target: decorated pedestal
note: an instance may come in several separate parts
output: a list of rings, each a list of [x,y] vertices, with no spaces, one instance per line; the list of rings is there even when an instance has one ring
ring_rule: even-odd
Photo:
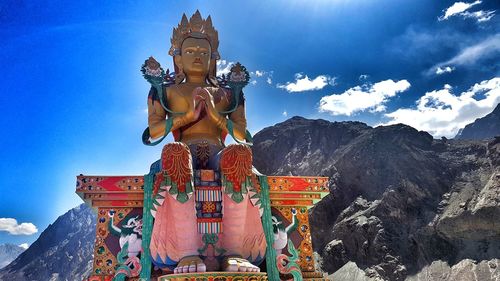
[[[201,280],[206,281],[267,281],[268,279],[266,273],[262,272],[245,273],[243,272],[205,272],[203,273],[197,273],[175,274],[167,275],[159,277],[157,281],[197,281]]]
[[[148,252],[147,232],[143,227],[149,217],[143,215],[148,204],[152,206],[152,194],[153,178],[151,174],[144,176],[89,176],[81,175],[77,177],[77,193],[97,214],[97,222],[92,275],[86,280],[93,281],[115,280],[119,272],[132,276],[120,280],[192,280],[275,280],[284,279],[323,280],[322,274],[315,271],[313,251],[307,210],[328,193],[327,185],[328,177],[270,176],[262,178],[254,176],[252,181],[260,192],[263,205],[269,207],[267,216],[263,214],[264,229],[272,235],[274,241],[267,246],[265,266],[269,274],[271,267],[275,267],[274,278],[263,272],[259,273],[252,272],[242,273],[215,272],[180,274],[165,274],[153,269],[148,255],[143,254]],[[201,170],[194,173],[201,175]]]

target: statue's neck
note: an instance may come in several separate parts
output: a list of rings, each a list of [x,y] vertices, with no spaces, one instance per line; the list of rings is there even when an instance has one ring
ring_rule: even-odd
[[[206,77],[202,76],[191,75],[186,77],[186,83],[189,84],[205,84],[206,82],[205,78]]]

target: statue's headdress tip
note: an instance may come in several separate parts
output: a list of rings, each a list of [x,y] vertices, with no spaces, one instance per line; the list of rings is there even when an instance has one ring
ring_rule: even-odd
[[[214,57],[218,57],[218,38],[218,33],[213,26],[211,17],[209,16],[205,19],[203,19],[198,9],[188,21],[186,14],[183,14],[181,21],[178,26],[179,27],[173,29],[171,41],[172,45],[170,49],[169,54],[179,54],[182,43],[186,38],[190,37],[194,33],[196,33],[197,39],[200,35],[206,38],[209,42],[212,48],[212,52],[214,55]]]

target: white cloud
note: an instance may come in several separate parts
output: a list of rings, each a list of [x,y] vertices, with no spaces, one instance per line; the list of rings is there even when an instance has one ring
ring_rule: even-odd
[[[264,71],[257,70],[256,69],[255,74],[257,77],[261,77],[267,72]]]
[[[266,81],[270,86],[272,83],[272,78],[270,75],[269,77],[267,77]]]
[[[234,63],[235,62],[229,62],[225,60],[218,60],[216,66],[217,67],[217,71],[216,75],[219,76],[229,74],[231,70],[231,68]]]
[[[286,117],[288,116],[288,114],[286,110],[284,111],[283,111],[282,115]]]
[[[440,75],[446,73],[450,73],[455,69],[449,66],[445,66],[447,67],[437,67],[436,72],[434,72],[438,75]]]
[[[17,235],[31,235],[38,232],[38,230],[34,224],[30,223],[24,223],[18,224],[17,220],[12,218],[0,218],[0,231],[4,231],[10,233],[8,234]]]
[[[481,1],[477,0],[479,1],[472,2],[472,3],[458,2],[455,3],[451,6],[446,9],[444,15],[438,18],[439,21],[445,20],[452,16],[458,15],[476,5],[481,4]]]
[[[475,19],[478,23],[489,21],[495,15],[495,11],[487,11],[481,10],[473,12],[467,11],[472,7],[482,3],[480,0],[471,3],[459,2],[454,3],[453,5],[446,9],[444,15],[439,17],[438,20],[441,21],[446,20],[453,16],[459,16],[464,18],[470,18]]]
[[[284,89],[289,92],[301,92],[306,91],[319,90],[323,89],[327,85],[334,85],[336,77],[332,77],[325,75],[320,75],[315,78],[311,80],[308,76],[300,73],[296,73],[294,82],[287,82],[285,85],[281,84],[277,84],[277,88]]]
[[[253,80],[251,81],[250,82],[251,85],[256,85],[257,83],[257,81],[255,80]]]
[[[24,249],[24,250],[28,249],[29,246],[28,243],[23,243],[17,246],[19,246],[20,247]]]
[[[461,128],[477,119],[486,115],[492,111],[500,101],[500,77],[496,77],[492,79],[483,81],[472,86],[469,90],[458,95],[453,95],[451,85],[445,85],[443,89],[430,92],[427,93],[416,101],[416,108],[401,108],[384,116],[392,119],[384,125],[403,123],[411,126],[417,129],[426,131],[436,137],[454,137]]]
[[[403,92],[410,88],[410,83],[406,80],[394,81],[390,79],[373,84],[366,84],[354,87],[349,89],[343,93],[339,94],[334,94],[322,97],[320,101],[319,110],[321,112],[327,112],[333,115],[345,115],[349,116],[357,112],[368,110],[371,112],[382,112],[386,110],[386,108],[384,104],[388,102],[390,98],[401,92]]]
[[[474,64],[482,59],[491,57],[500,54],[500,34],[496,34],[491,36],[476,44],[467,47],[461,50],[456,56],[452,58],[447,61],[440,63],[436,65],[429,70],[430,73],[437,73],[438,69],[444,66],[457,65],[467,65]]]

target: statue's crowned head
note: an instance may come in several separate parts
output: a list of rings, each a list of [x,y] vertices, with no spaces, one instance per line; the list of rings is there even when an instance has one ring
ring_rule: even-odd
[[[217,30],[213,27],[210,15],[204,20],[198,10],[188,19],[184,13],[182,19],[177,28],[174,28],[171,40],[171,47],[169,51],[169,55],[173,55],[176,75],[176,83],[180,83],[184,80],[185,76],[194,73],[205,75],[207,81],[214,85],[218,84],[215,76],[216,74],[216,62],[220,57],[218,50],[219,43]]]

